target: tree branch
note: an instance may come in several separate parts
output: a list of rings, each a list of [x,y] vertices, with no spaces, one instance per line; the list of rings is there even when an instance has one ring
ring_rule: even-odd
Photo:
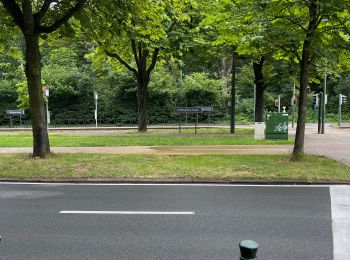
[[[56,30],[62,25],[68,21],[71,17],[77,13],[82,10],[85,4],[88,0],[79,0],[77,4],[75,6],[68,10],[66,14],[60,19],[56,21],[50,26],[46,27],[47,26],[39,26],[39,32],[48,33],[50,33]]]
[[[276,18],[279,19],[285,19],[292,23],[293,24],[298,26],[305,32],[307,32],[307,29],[301,24],[289,17],[285,16],[275,16],[275,20]]]
[[[1,3],[2,1],[4,7],[8,12],[14,20],[15,24],[17,25],[23,30],[24,23],[23,19],[23,15],[21,10],[14,0],[1,0]]]
[[[108,51],[104,50],[105,54],[110,57],[115,58],[130,71],[133,72],[136,76],[137,74],[137,70],[132,67],[125,61],[116,53],[112,53]]]
[[[131,39],[131,44],[132,50],[136,64],[137,64],[138,68],[140,68],[140,58],[142,57],[138,57],[137,53],[137,49],[135,40]]]
[[[45,0],[41,8],[38,12],[34,14],[34,19],[37,21],[38,25],[39,25],[43,17],[45,16],[49,9],[52,3],[56,1],[57,0]]]
[[[144,59],[142,51],[142,44],[140,41],[138,44],[138,52],[139,62],[140,66],[142,66],[143,60]]]
[[[152,56],[152,61],[148,69],[147,70],[147,74],[150,75],[150,74],[155,67],[157,60],[159,52],[159,48],[155,48]]]

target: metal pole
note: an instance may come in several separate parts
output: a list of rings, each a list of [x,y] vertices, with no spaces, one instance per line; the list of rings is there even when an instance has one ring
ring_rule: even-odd
[[[179,117],[179,134],[181,134],[181,117]]]
[[[48,96],[46,96],[45,102],[46,100],[45,104],[46,102],[46,116],[47,130],[48,132],[49,126],[49,116],[48,101]]]
[[[294,81],[293,90],[293,94],[292,109],[292,128],[294,128],[294,124],[295,110],[294,99],[295,101],[295,91],[296,93],[295,88],[295,83]]]
[[[278,95],[278,112],[280,113],[281,112],[280,99],[280,95]]]
[[[338,108],[339,113],[338,126],[342,125],[341,124],[341,112],[342,98],[342,94],[339,94],[339,110]]]
[[[237,54],[234,49],[233,51],[232,58],[232,68],[231,75],[232,73],[231,88],[231,106],[230,125],[230,134],[235,133],[235,118],[236,94],[236,64]]]
[[[321,133],[324,134],[325,132],[325,119],[326,107],[326,103],[327,87],[327,75],[325,72],[324,81],[324,88],[322,100],[322,124]]]
[[[254,102],[253,100],[254,104],[254,110],[253,123],[257,122],[256,121],[256,86],[254,83]]]
[[[95,97],[95,114],[96,128],[98,127],[98,115],[97,117],[98,113],[97,100]]]
[[[323,93],[321,93],[323,92],[319,93],[319,102],[318,111],[319,109],[318,114],[318,134],[322,133],[321,132],[322,118],[322,107]]]
[[[44,90],[45,97],[46,109],[46,116],[47,130],[48,132],[49,126],[48,128],[49,122],[49,114],[48,103],[49,93],[49,89],[48,85],[45,85]]]
[[[197,130],[198,118],[198,113],[196,113],[196,117],[195,130],[195,134],[197,134]]]

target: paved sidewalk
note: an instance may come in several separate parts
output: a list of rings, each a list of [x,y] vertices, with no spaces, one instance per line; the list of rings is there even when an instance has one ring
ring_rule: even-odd
[[[350,166],[350,128],[335,128],[328,125],[325,129],[325,134],[317,134],[317,125],[313,125],[306,128],[305,147],[305,152],[310,154],[326,156]]]

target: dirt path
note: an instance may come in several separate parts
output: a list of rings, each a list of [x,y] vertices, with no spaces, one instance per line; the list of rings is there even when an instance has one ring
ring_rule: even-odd
[[[210,146],[205,145],[201,146],[130,146],[108,147],[52,147],[52,153],[100,153],[108,154],[159,154],[170,155],[193,154],[285,154],[290,152],[293,146],[289,145],[222,145],[224,146],[216,145],[212,145]],[[0,148],[0,153],[32,153],[32,148],[26,147],[24,148]]]

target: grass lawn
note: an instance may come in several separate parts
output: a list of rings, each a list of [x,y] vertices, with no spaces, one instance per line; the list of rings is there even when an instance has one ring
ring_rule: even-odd
[[[144,155],[118,155],[96,154],[52,154],[46,159],[32,159],[26,154],[2,154],[0,158],[0,178],[13,178],[20,179],[27,178],[68,179],[108,178],[137,179],[175,179],[198,180],[202,179],[209,180],[266,180],[275,181],[280,180],[311,181],[344,180],[350,181],[350,167],[326,158],[313,156],[307,156],[300,162],[291,162],[288,155],[194,155],[190,156]]]
[[[208,132],[199,132],[200,134],[196,135],[187,133],[180,135],[173,132],[167,132],[170,130],[152,130],[148,133],[138,134],[134,131],[127,131],[123,133],[117,132],[96,132],[92,133],[86,132],[76,132],[50,133],[50,144],[54,147],[87,147],[110,146],[151,146],[184,145],[228,145],[285,144],[291,144],[293,140],[267,140],[255,141],[251,129],[239,129],[235,135],[230,135],[226,133],[227,129],[219,130],[208,129]],[[5,133],[0,133],[0,147],[32,147],[32,134],[29,132],[7,132]],[[192,131],[194,130],[186,130],[186,132]]]

